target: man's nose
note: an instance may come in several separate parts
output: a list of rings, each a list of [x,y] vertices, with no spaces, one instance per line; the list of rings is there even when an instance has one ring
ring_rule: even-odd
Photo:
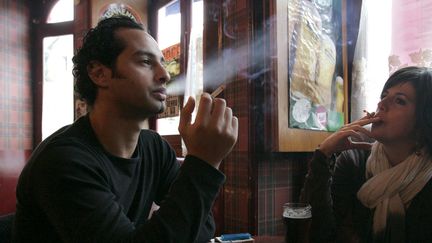
[[[171,77],[170,76],[170,75],[163,65],[161,64],[163,63],[159,63],[156,68],[155,76],[155,80],[163,84],[169,81]]]

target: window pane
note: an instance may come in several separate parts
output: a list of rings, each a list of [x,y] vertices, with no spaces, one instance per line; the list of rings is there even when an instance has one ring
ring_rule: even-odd
[[[180,42],[181,24],[180,1],[176,0],[158,10],[158,43],[164,55],[167,65],[167,69],[171,77],[170,85],[174,84],[175,85],[181,83],[176,80],[180,72]],[[167,108],[165,112],[159,115],[156,123],[157,131],[162,135],[172,135],[179,134],[177,127],[179,123],[180,97],[181,93],[177,91],[174,95],[171,91],[167,99]]]
[[[52,9],[47,19],[47,23],[54,23],[70,21],[74,20],[74,7],[73,0],[59,0]]]
[[[66,35],[62,36],[48,37],[43,39],[43,94],[42,117],[42,138],[44,139],[58,129],[65,125],[72,123],[74,110],[73,105],[73,81],[72,70],[73,40],[73,35]]]
[[[185,98],[184,102],[187,102],[187,100],[190,96],[194,97],[197,101],[196,105],[197,105],[201,95],[203,92],[203,47],[202,43],[203,33],[203,1],[194,1],[192,7],[192,18],[190,36],[190,40],[188,48],[188,61],[186,71],[186,75],[184,97]],[[197,109],[195,109],[192,115],[194,120]]]
[[[158,14],[158,43],[160,48],[163,49],[181,42],[180,41],[181,21],[180,4],[179,0],[176,0],[168,5],[159,9]]]

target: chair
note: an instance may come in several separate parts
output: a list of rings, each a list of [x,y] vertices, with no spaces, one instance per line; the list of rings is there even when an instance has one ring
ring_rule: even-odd
[[[9,214],[0,216],[0,243],[10,243],[11,241],[12,230],[12,226],[15,214],[13,213]]]

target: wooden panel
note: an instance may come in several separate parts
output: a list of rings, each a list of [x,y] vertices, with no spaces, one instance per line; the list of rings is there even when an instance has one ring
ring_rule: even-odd
[[[16,187],[19,175],[31,153],[31,150],[1,150],[0,153],[0,211],[0,215],[6,214],[15,211],[16,197]]]

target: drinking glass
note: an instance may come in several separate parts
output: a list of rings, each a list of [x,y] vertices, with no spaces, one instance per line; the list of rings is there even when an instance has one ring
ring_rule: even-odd
[[[283,218],[286,228],[285,243],[309,243],[309,230],[312,218],[312,208],[310,204],[304,203],[285,203],[283,206]]]

